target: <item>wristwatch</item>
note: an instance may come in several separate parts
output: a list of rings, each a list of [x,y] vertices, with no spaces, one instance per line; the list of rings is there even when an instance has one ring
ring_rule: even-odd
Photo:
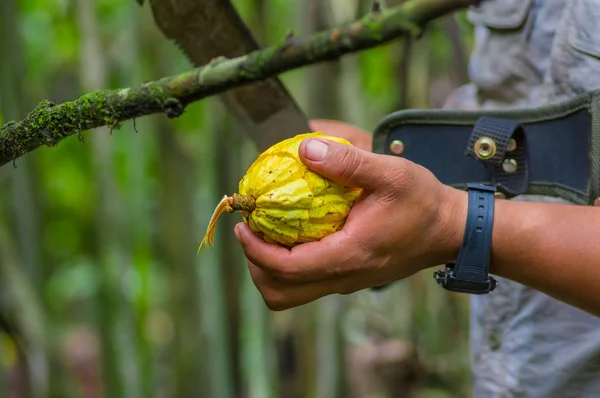
[[[467,221],[463,240],[456,263],[449,263],[442,269],[434,272],[434,277],[439,285],[450,291],[472,294],[486,294],[494,290],[497,284],[496,280],[489,276],[489,269],[493,223],[494,213],[495,187],[481,184],[467,184],[468,196],[468,208]]]

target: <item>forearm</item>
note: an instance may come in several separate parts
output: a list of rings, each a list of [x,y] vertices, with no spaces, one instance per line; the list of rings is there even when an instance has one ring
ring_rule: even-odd
[[[504,200],[496,200],[492,249],[492,273],[530,287],[594,314],[600,316],[600,208],[585,206]]]

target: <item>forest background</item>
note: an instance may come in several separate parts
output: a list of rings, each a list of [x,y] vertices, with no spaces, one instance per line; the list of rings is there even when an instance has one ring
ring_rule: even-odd
[[[308,305],[283,312],[269,312],[248,275],[246,261],[231,232],[238,216],[221,217],[214,248],[195,254],[215,205],[223,194],[235,192],[239,180],[257,154],[252,142],[216,97],[193,103],[179,119],[154,114],[125,123],[118,131],[101,128],[65,140],[55,147],[37,149],[0,169],[0,397],[122,397],[291,398],[382,397],[425,398],[469,397],[471,380],[468,341],[468,303],[463,295],[451,294],[436,286],[429,271],[379,291],[365,291],[347,296],[330,296]],[[43,98],[59,103],[96,90],[138,86],[141,82],[184,72],[192,67],[180,51],[158,31],[148,7],[130,0],[1,0],[0,5],[0,123],[21,119]],[[472,30],[464,11],[434,21],[420,40],[403,39],[335,61],[291,71],[279,77],[309,117],[339,119],[371,131],[380,118],[398,109],[440,107],[451,90],[467,81],[467,63],[472,44]],[[361,17],[371,9],[371,0],[233,0],[236,7],[262,45],[277,43],[291,30],[302,36]],[[388,7],[403,2],[387,0]]]

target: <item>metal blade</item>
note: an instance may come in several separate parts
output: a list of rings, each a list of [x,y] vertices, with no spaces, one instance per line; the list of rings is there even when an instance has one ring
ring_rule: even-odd
[[[238,57],[259,49],[258,43],[229,0],[150,0],[155,22],[165,36],[174,41],[194,65],[201,66],[220,56],[228,58]],[[280,140],[310,131],[307,118],[278,78],[271,79],[234,89],[220,95],[226,106],[243,125],[247,127],[247,132],[261,152]]]

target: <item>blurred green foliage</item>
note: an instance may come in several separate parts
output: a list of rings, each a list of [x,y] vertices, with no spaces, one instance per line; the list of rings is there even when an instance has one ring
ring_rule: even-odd
[[[380,292],[365,291],[349,296],[330,298],[282,313],[269,313],[249,277],[242,254],[234,241],[231,227],[237,219],[220,220],[215,248],[196,257],[196,250],[217,200],[232,191],[257,152],[216,98],[192,104],[179,119],[169,120],[159,114],[130,122],[118,130],[101,129],[64,140],[56,147],[39,149],[0,169],[0,313],[4,326],[0,338],[1,397],[327,397],[469,397],[468,310],[463,297],[450,295],[433,286],[430,275],[418,275]],[[105,88],[129,87],[192,67],[176,47],[160,35],[147,6],[141,7],[133,0],[3,0],[0,12],[0,122],[23,117],[39,100],[66,101],[91,90],[95,80]],[[334,65],[341,71],[324,104],[312,107],[318,100],[307,88],[307,83],[327,72],[328,65],[312,66],[280,77],[310,117],[338,118],[370,130],[385,114],[403,107],[438,106],[451,89],[465,82],[466,57],[472,44],[471,29],[463,13],[433,23],[424,38],[412,43],[401,41],[345,57]],[[281,40],[288,30],[307,35],[313,0],[235,0],[236,8],[267,45]],[[330,26],[356,18],[368,10],[370,2],[355,0],[323,0],[331,9]],[[18,339],[7,333],[16,328]],[[90,50],[90,41],[99,45]]]

